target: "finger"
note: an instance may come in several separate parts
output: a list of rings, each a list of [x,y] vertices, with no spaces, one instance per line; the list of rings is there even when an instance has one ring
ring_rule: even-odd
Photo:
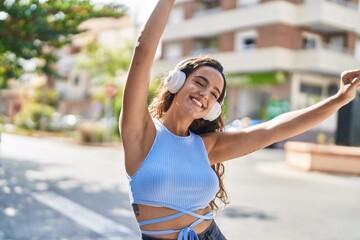
[[[355,79],[359,77],[360,77],[360,70],[348,70],[350,71],[343,72],[342,76],[341,78],[344,84],[351,84],[353,81]]]
[[[355,77],[357,78],[354,78],[350,84],[348,85],[350,85],[349,88],[350,91],[356,90],[359,86],[360,88],[360,77]]]
[[[354,69],[350,70],[347,70],[342,73],[342,75],[347,74],[352,74],[360,76],[360,69]]]
[[[356,77],[353,81],[352,83],[356,88],[360,86],[360,77]]]
[[[348,85],[352,83],[355,78],[352,76],[348,74],[349,75],[345,75],[342,79],[342,80],[344,84],[344,85]]]

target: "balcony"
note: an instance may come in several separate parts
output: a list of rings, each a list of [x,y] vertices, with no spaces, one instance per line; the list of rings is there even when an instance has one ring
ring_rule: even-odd
[[[178,39],[202,37],[207,36],[213,36],[226,31],[234,31],[243,28],[262,25],[277,22],[288,22],[295,25],[294,19],[297,15],[298,6],[284,1],[276,1],[263,4],[250,8],[241,9],[241,8],[227,11],[223,11],[200,17],[196,17],[180,23],[168,26],[163,37],[163,41],[174,41]]]
[[[295,26],[304,26],[314,30],[328,33],[332,33],[350,31],[360,34],[360,13],[356,5],[349,4],[345,5],[344,1],[334,0],[313,0],[311,1],[304,1],[300,4],[294,4],[284,1],[274,1],[256,5],[250,8],[239,8],[227,11],[214,12],[213,14],[196,17],[168,27],[163,38],[166,41],[172,41],[180,39],[216,35],[223,32],[235,31],[242,28],[246,28],[250,27],[255,28],[259,26],[275,23],[283,23]]]
[[[360,33],[360,10],[357,5],[345,1],[337,0],[314,0],[312,1],[307,1],[300,5],[299,10],[299,16],[298,25],[305,26],[310,28],[316,31],[320,31],[328,33],[335,33],[341,31],[352,31]]]
[[[310,3],[310,2],[312,3],[317,1],[318,2],[323,2],[325,1],[337,4],[342,6],[345,7],[353,9],[357,9],[359,5],[355,3],[349,2],[351,1],[341,0],[299,0],[299,3]]]
[[[356,69],[360,64],[360,60],[358,60],[352,55],[347,53],[347,50],[339,49],[334,50],[332,46],[326,45],[321,45],[316,48],[303,49],[299,50],[292,50],[278,47],[274,47],[257,49],[252,49],[244,51],[235,52],[217,53],[211,55],[222,63],[227,73],[232,74],[232,73],[261,72],[281,70],[286,71],[301,71],[312,72],[335,75],[338,76],[344,69]],[[181,59],[166,60],[161,60],[156,63],[154,74],[162,73],[164,69],[170,69]]]
[[[213,55],[223,63],[228,72],[247,72],[270,71],[276,70],[295,71],[302,71],[322,73],[326,74],[339,75],[343,70],[348,69],[358,68],[360,61],[356,60],[352,55],[333,50],[330,48],[324,46],[314,49],[309,49],[293,50],[275,47],[258,49],[251,51]]]

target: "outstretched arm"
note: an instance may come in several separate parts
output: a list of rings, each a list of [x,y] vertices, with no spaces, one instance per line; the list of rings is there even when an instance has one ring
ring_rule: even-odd
[[[279,116],[267,122],[244,129],[238,132],[227,132],[205,135],[204,138],[210,148],[209,154],[210,159],[213,163],[220,162],[242,156],[267,146],[275,142],[280,141],[307,131],[326,119],[355,98],[357,89],[360,85],[360,70],[350,70],[342,73],[341,76],[340,88],[337,94],[321,101],[315,105],[299,110],[286,113]]]
[[[147,97],[151,74],[151,70],[158,44],[163,33],[172,7],[176,0],[159,0],[157,4],[145,25],[137,41],[131,63],[127,80],[125,85],[123,97],[123,103],[119,126],[125,151],[125,155],[126,163],[134,161],[141,161],[147,153],[151,145],[155,135],[155,128],[148,110],[147,103]]]

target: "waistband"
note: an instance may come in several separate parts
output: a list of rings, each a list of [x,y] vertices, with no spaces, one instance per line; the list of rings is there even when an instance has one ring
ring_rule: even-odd
[[[197,239],[202,240],[225,240],[227,239],[223,236],[214,220],[212,220],[212,222],[206,230],[198,234],[197,235]],[[156,238],[143,234],[142,235],[142,240],[168,240],[170,239],[160,238]],[[185,239],[187,239],[186,237]]]

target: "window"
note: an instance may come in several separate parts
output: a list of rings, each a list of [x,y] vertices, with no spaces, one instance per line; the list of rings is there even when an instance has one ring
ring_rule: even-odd
[[[305,83],[301,83],[300,90],[301,93],[306,93],[304,94],[312,95],[321,96],[322,94],[322,87],[320,86],[310,85]]]
[[[209,13],[218,12],[221,10],[220,5],[220,0],[196,0],[195,3],[195,9],[194,16],[201,16],[209,14]]]
[[[259,0],[237,0],[237,6],[240,7],[249,7],[257,5],[259,2]]]
[[[214,53],[218,52],[219,45],[217,37],[210,37],[206,38],[199,38],[194,40],[194,42],[192,50],[192,54],[195,55],[201,54]]]
[[[257,32],[255,31],[248,31],[244,32],[240,32],[236,34],[235,49],[238,51],[246,50],[248,49],[252,49],[256,48],[256,44]]]
[[[303,38],[303,48],[308,49],[316,48],[316,40],[314,39],[307,38]]]
[[[356,42],[355,49],[355,58],[360,61],[360,38],[358,38]]]
[[[78,75],[74,78],[73,83],[73,85],[76,86],[78,86],[80,82],[79,76]]]
[[[336,36],[331,36],[329,39],[329,49],[339,52],[346,52],[345,43],[345,36],[343,35],[338,35]]]
[[[210,10],[208,9],[218,8],[220,5],[220,0],[197,0],[196,3],[196,10]]]
[[[320,46],[321,42],[321,37],[319,35],[311,33],[303,33],[303,48],[306,49],[318,48]]]
[[[243,44],[245,49],[248,49],[255,48],[255,44],[256,42],[255,38],[251,37],[247,37],[243,39]]]
[[[315,85],[303,82],[300,86],[300,93],[299,98],[300,108],[302,108],[310,106],[318,102],[322,99],[323,91],[323,86],[319,85]]]
[[[177,58],[182,56],[182,47],[180,43],[167,43],[164,47],[164,55],[163,55],[165,59],[170,59]]]

